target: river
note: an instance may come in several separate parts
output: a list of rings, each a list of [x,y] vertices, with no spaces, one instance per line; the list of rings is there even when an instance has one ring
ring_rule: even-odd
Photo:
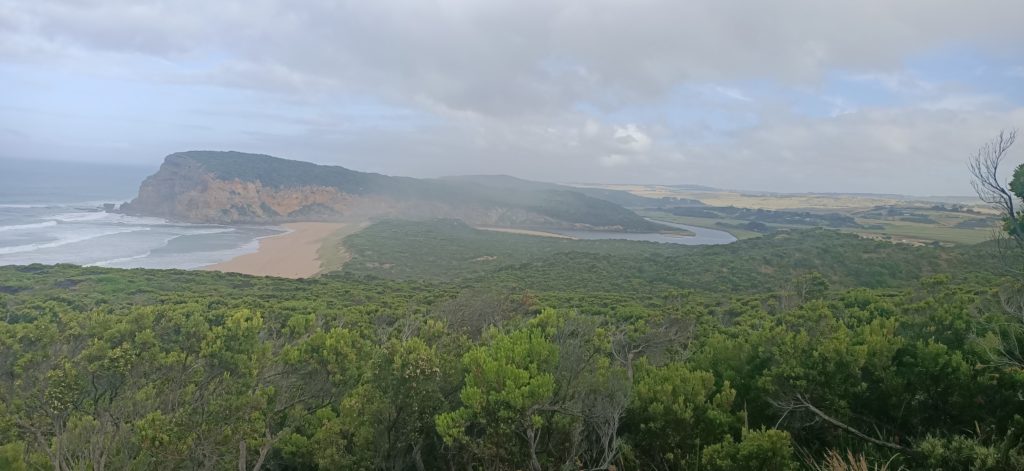
[[[583,240],[597,240],[610,239],[682,244],[687,245],[718,245],[731,243],[737,240],[734,236],[724,231],[717,230],[658,220],[647,218],[652,222],[693,232],[695,236],[681,236],[669,234],[653,233],[631,233],[604,231],[567,230],[557,229],[548,231]]]

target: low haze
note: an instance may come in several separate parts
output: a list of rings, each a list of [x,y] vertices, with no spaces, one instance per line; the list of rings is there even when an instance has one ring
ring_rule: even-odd
[[[977,2],[949,1],[624,1],[360,2],[257,0],[149,2],[106,0],[7,0],[0,7],[0,156],[37,160],[72,160],[157,166],[165,154],[192,149],[249,151],[397,175],[424,177],[458,174],[503,173],[544,181],[671,184],[697,183],[721,187],[778,191],[828,191],[960,195],[972,193],[965,171],[967,155],[1000,130],[1024,124],[1024,2],[1013,0]]]
[[[78,470],[403,471],[694,471],[1024,471],[1024,145],[1024,0],[0,0],[0,471]]]

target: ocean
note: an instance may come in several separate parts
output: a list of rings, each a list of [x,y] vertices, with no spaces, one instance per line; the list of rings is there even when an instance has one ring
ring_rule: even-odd
[[[265,226],[233,226],[178,223],[159,218],[134,217],[103,211],[103,204],[120,204],[133,198],[142,180],[157,168],[74,163],[43,162],[0,158],[0,265],[49,264],[65,263],[122,268],[164,268],[193,269],[224,261],[256,250],[260,238],[282,233],[284,228]]]

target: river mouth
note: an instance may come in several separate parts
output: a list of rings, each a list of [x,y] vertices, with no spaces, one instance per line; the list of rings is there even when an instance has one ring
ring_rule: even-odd
[[[686,230],[691,232],[695,235],[689,236],[659,233],[632,233],[605,231],[570,230],[564,229],[546,229],[545,231],[581,240],[622,240],[667,243],[686,245],[722,245],[734,242],[738,239],[727,232],[723,231],[658,220],[649,218],[644,218],[649,221],[671,227]]]

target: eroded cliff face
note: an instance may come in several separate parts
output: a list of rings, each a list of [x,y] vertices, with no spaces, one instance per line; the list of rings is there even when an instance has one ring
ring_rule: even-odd
[[[120,210],[126,214],[161,217],[178,221],[201,223],[276,223],[290,221],[316,221],[363,220],[390,217],[399,217],[408,219],[453,218],[461,219],[470,224],[505,226],[568,226],[564,223],[523,209],[488,206],[467,201],[457,206],[451,204],[419,199],[399,199],[385,195],[362,194],[358,195],[347,193],[341,188],[311,185],[284,187],[266,186],[259,181],[223,180],[208,171],[200,164],[184,156],[172,155],[167,158],[158,172],[145,180],[141,185],[138,196],[132,201],[123,205]]]
[[[220,179],[208,172],[199,164],[187,158],[172,156],[167,159],[158,172],[144,181],[140,188],[138,197],[121,207],[121,211],[130,214],[162,217],[180,221],[214,223],[269,222],[305,219],[309,220],[339,218],[343,216],[353,204],[353,198],[336,188],[312,186],[303,186],[291,188],[277,188],[265,187],[259,182]]]

